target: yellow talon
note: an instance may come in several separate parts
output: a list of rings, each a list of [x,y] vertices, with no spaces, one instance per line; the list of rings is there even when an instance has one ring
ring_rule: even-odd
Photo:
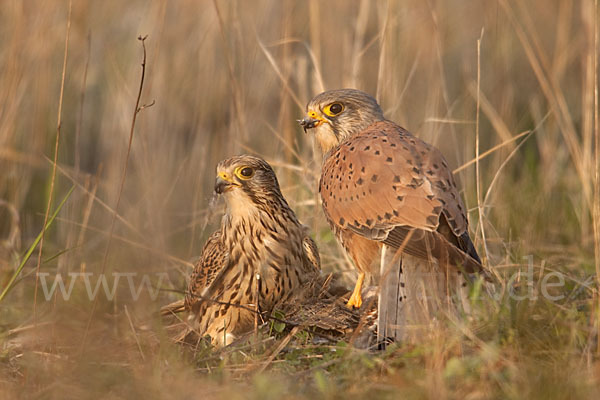
[[[351,296],[346,305],[349,308],[355,308],[359,309],[362,304],[362,295],[361,297],[362,286],[365,278],[365,274],[361,272],[358,277],[355,287]]]

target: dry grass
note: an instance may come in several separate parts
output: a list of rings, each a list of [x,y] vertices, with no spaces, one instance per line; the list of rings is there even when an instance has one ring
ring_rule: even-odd
[[[69,302],[56,295],[47,302],[36,280],[37,260],[33,256],[7,297],[0,302],[0,397],[53,398],[76,397],[113,398],[202,396],[208,398],[353,397],[369,393],[378,397],[439,398],[596,398],[599,393],[598,289],[594,280],[600,267],[600,201],[598,117],[598,0],[564,1],[316,1],[269,0],[255,1],[74,1],[69,19],[69,2],[6,0],[0,11],[0,290],[4,288],[51,212],[74,184],[76,190],[45,235],[38,270],[53,275],[74,272],[136,273],[135,284],[147,273],[156,284],[160,273],[167,273],[161,288],[182,289],[189,263],[219,219],[208,207],[216,162],[230,155],[250,151],[272,161],[291,206],[314,232],[327,271],[341,271],[349,283],[354,276],[322,217],[316,194],[320,155],[296,124],[306,100],[323,89],[354,86],[377,95],[386,115],[440,148],[455,168],[469,209],[472,233],[478,248],[499,275],[499,290],[527,290],[527,255],[533,255],[534,289],[540,289],[541,278],[554,270],[564,274],[567,283],[551,292],[567,296],[560,301],[477,298],[471,319],[452,322],[417,346],[401,346],[376,355],[339,345],[331,347],[302,344],[308,336],[303,332],[275,358],[270,354],[286,336],[261,341],[245,348],[198,350],[195,355],[169,343],[155,311],[178,295],[165,289],[154,302],[146,291],[134,301],[124,278],[111,302],[101,295],[96,303],[88,300],[82,280],[77,281]],[[128,164],[124,171],[142,58],[138,35],[147,35],[148,60],[141,104],[156,103],[138,114]],[[520,270],[516,283],[508,278]]]

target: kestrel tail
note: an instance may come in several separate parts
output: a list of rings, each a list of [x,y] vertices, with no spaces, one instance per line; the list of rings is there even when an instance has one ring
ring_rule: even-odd
[[[423,259],[438,259],[440,263],[458,266],[468,273],[482,271],[481,262],[469,236],[466,210],[458,192],[451,170],[440,151],[384,117],[380,107],[374,98],[359,90],[343,89],[324,92],[313,98],[307,105],[307,116],[299,122],[305,130],[312,130],[325,155],[319,187],[325,214],[336,236],[355,263],[359,276],[348,306],[361,307],[361,290],[366,273],[372,273],[380,258],[380,251],[383,245]]]
[[[185,300],[185,308],[191,312],[195,328],[202,335],[209,335],[217,345],[228,345],[240,334],[251,331],[254,325],[256,306],[263,313],[268,313],[294,294],[304,282],[320,270],[319,255],[314,241],[308,236],[307,228],[300,223],[282,195],[274,172],[266,161],[250,155],[243,155],[227,159],[218,164],[215,192],[224,196],[227,208],[222,220],[220,229],[212,234],[204,246],[200,260],[195,267],[190,280]]]

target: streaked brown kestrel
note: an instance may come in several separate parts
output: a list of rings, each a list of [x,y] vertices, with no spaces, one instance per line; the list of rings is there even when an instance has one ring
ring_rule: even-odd
[[[218,164],[215,192],[223,195],[228,209],[222,219],[221,228],[210,236],[203,249],[200,261],[196,265],[191,277],[185,299],[185,308],[192,312],[195,327],[201,335],[209,335],[217,345],[228,345],[239,334],[253,330],[256,305],[261,313],[269,313],[296,292],[304,282],[320,271],[320,260],[316,245],[307,232],[307,228],[300,223],[282,195],[275,173],[266,161],[250,155],[243,155],[227,159]]]
[[[353,293],[348,302],[348,307],[360,307],[362,303],[361,290],[366,273],[372,273],[380,258],[380,251],[383,245],[396,249],[402,248],[405,253],[424,259],[435,259],[459,266],[468,273],[482,270],[481,262],[469,236],[466,210],[458,192],[451,170],[440,151],[393,122],[385,119],[376,99],[363,92],[352,88],[324,92],[313,98],[307,105],[307,116],[299,122],[306,131],[311,129],[325,154],[319,188],[325,214],[336,236],[354,262],[359,274]]]

